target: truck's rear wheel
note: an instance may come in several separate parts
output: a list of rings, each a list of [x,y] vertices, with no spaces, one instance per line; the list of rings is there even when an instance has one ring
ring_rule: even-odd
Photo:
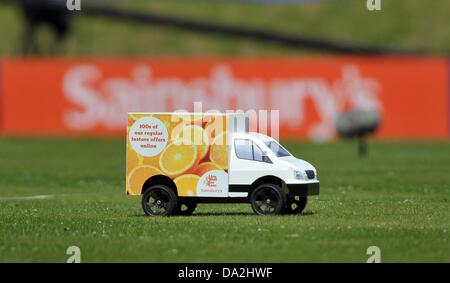
[[[173,214],[177,206],[177,197],[173,191],[173,190],[166,186],[162,185],[156,185],[150,187],[146,189],[142,197],[142,206],[144,211],[146,215],[151,216],[168,216]]]
[[[295,215],[302,213],[305,208],[307,204],[307,197],[303,196],[289,196],[287,200],[287,204],[286,206],[285,213]]]
[[[282,213],[285,207],[286,201],[286,196],[280,187],[274,184],[263,184],[255,189],[250,196],[250,200],[253,211],[257,214],[262,215],[273,215]]]
[[[183,201],[179,203],[178,204],[175,211],[176,216],[177,215],[188,215],[192,214],[195,210],[197,206],[197,203],[195,202],[189,202]]]

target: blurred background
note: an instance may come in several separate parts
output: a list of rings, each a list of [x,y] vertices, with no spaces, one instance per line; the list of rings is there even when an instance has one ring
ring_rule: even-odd
[[[82,249],[82,261],[209,262],[305,262],[365,262],[367,246],[381,246],[384,262],[449,261],[448,226],[450,219],[450,143],[449,108],[450,0],[381,0],[381,11],[369,11],[365,0],[81,0],[81,11],[68,11],[65,0],[0,0],[0,210],[1,226],[0,261],[42,261],[65,262],[67,246],[76,245]],[[173,111],[177,109],[194,110],[194,102],[202,102],[202,112],[210,109],[279,110],[279,133],[283,144],[296,156],[312,163],[318,169],[321,183],[321,196],[311,200],[304,214],[298,217],[261,219],[253,216],[248,205],[201,205],[192,216],[150,220],[143,216],[138,198],[124,198],[125,185],[126,111]],[[359,158],[356,153],[366,154],[366,137],[371,137],[367,158]]]
[[[364,0],[242,1],[171,0],[167,1],[121,0],[110,1],[94,0],[80,0],[81,11],[69,9],[67,5],[78,1],[53,0],[1,0],[0,5],[0,54],[2,58],[2,102],[1,131],[6,134],[28,134],[57,135],[76,134],[123,135],[125,112],[130,111],[172,111],[178,109],[193,110],[193,101],[203,102],[203,110],[216,109],[223,111],[230,109],[279,109],[281,135],[287,138],[329,141],[336,137],[361,137],[374,132],[381,138],[399,139],[420,138],[448,138],[448,65],[446,55],[450,50],[450,34],[446,12],[449,1],[383,0],[381,10],[371,11]],[[424,103],[422,97],[426,94],[428,98]]]
[[[450,4],[444,0],[429,1],[415,0],[383,0],[381,11],[367,11],[366,0],[306,0],[301,1],[215,0],[211,1],[201,0],[87,0],[81,1],[83,10],[70,12],[65,9],[66,0],[1,0],[0,4],[1,34],[0,51],[3,56],[17,56],[22,54],[23,42],[27,27],[27,23],[34,23],[35,31],[40,53],[64,56],[142,56],[171,55],[263,55],[329,53],[325,50],[285,47],[275,43],[259,42],[255,40],[217,34],[206,34],[182,28],[164,28],[159,24],[134,24],[130,21],[92,15],[87,8],[93,5],[125,11],[140,12],[173,19],[182,19],[214,25],[228,25],[277,33],[281,33],[329,41],[345,42],[362,45],[383,48],[389,47],[403,50],[423,50],[429,54],[446,55],[450,50],[450,30],[446,28],[448,24],[447,9]],[[40,19],[39,23],[54,23],[63,38],[56,43],[49,25],[38,26],[38,22],[33,22],[38,14]],[[62,2],[61,8],[43,6],[55,6],[58,2]]]

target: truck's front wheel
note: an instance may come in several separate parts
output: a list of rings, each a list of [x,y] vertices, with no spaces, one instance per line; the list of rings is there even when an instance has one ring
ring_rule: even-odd
[[[166,186],[162,185],[156,185],[148,188],[144,193],[142,197],[142,206],[145,213],[149,216],[168,216],[173,214],[177,206],[177,197],[173,191],[173,190]]]
[[[307,204],[307,197],[305,196],[289,196],[287,200],[287,204],[286,206],[285,213],[295,215],[302,213],[305,208]]]
[[[197,206],[197,203],[190,201],[183,201],[179,202],[176,208],[174,213],[177,215],[191,215],[195,210]]]
[[[255,189],[250,196],[250,200],[253,211],[257,214],[262,215],[273,215],[282,213],[286,203],[286,195],[278,185],[272,184],[263,184]]]

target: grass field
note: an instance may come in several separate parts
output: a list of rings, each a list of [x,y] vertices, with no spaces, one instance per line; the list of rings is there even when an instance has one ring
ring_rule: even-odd
[[[70,139],[0,138],[0,262],[66,262],[66,247],[73,245],[80,246],[83,262],[279,262],[363,262],[367,260],[366,250],[369,245],[380,246],[384,262],[450,262],[450,143],[377,143],[370,146],[370,156],[364,159],[356,158],[354,143],[313,144],[286,142],[286,147],[299,157],[306,159],[317,166],[322,187],[320,196],[311,198],[304,215],[292,216],[260,217],[253,215],[249,205],[200,205],[193,216],[162,218],[145,217],[140,206],[140,198],[124,196],[124,141],[103,139]],[[28,199],[24,196],[48,195],[47,199]]]
[[[145,11],[179,18],[255,28],[323,39],[351,42],[367,45],[412,49],[423,49],[435,54],[450,54],[450,19],[447,12],[450,8],[450,0],[382,0],[382,12],[368,12],[365,0],[339,0],[305,4],[268,4],[240,3],[236,1],[125,0],[120,1],[101,1],[109,6],[117,6],[136,11]],[[57,55],[82,56],[156,56],[179,55],[269,55],[304,54],[312,51],[288,48],[275,44],[218,35],[211,35],[176,29],[137,25],[97,18],[84,17],[81,13],[73,13],[73,24],[68,35],[58,49]],[[12,5],[0,0],[0,54],[4,56],[18,55],[23,29],[22,14]],[[52,46],[51,38],[44,29],[38,35],[39,42],[44,42],[43,46]]]

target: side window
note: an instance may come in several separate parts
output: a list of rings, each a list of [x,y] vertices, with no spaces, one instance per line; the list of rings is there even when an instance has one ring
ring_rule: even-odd
[[[235,144],[235,148],[236,156],[241,159],[252,160],[262,162],[266,162],[271,163],[270,158],[269,160],[266,156],[266,160],[263,156],[263,153],[259,146],[248,140],[240,139],[236,139],[234,143]]]
[[[263,153],[261,149],[260,150],[259,146],[253,143],[252,142],[253,146],[253,160],[258,161],[264,162],[263,157]]]
[[[235,148],[236,156],[241,159],[253,160],[252,144],[253,143],[248,140],[238,139],[236,139],[234,143],[235,143]]]

